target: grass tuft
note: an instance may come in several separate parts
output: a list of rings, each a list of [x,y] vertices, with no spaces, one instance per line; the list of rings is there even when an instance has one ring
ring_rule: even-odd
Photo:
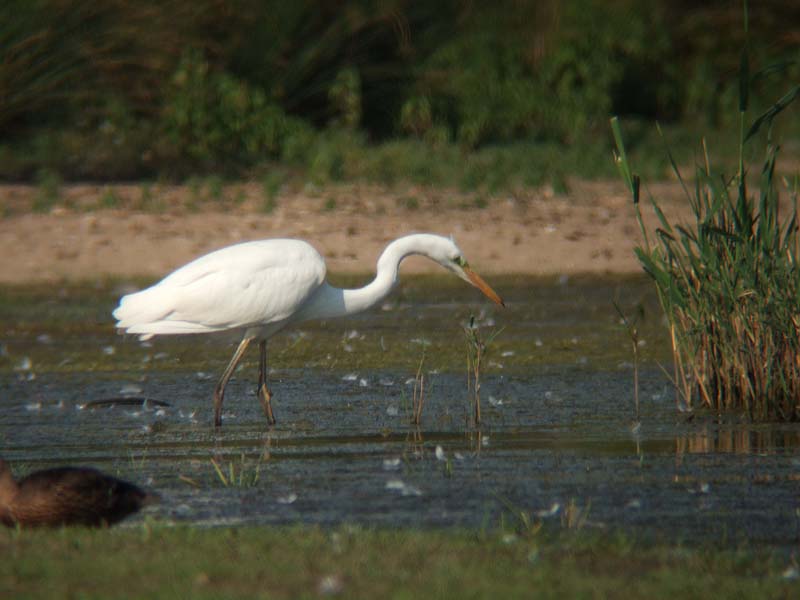
[[[224,487],[236,487],[245,488],[254,487],[258,484],[260,476],[261,460],[256,460],[254,465],[249,465],[244,454],[242,454],[238,465],[233,461],[229,461],[227,468],[215,458],[211,458],[210,461],[219,480]]]

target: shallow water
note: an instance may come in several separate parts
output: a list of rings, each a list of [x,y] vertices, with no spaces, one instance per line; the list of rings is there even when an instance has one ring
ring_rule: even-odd
[[[351,319],[305,326],[277,337],[270,344],[271,383],[278,426],[267,428],[255,395],[255,351],[229,385],[221,430],[211,427],[211,390],[232,348],[203,338],[179,338],[146,344],[114,335],[108,313],[118,292],[109,286],[51,291],[4,289],[0,322],[0,444],[17,473],[59,464],[88,464],[154,489],[164,500],[147,513],[160,520],[203,524],[305,523],[488,527],[515,523],[515,513],[524,510],[554,528],[562,527],[571,505],[579,507],[583,527],[616,529],[680,541],[750,541],[787,547],[797,542],[800,465],[800,427],[756,426],[679,412],[667,379],[655,362],[669,362],[667,342],[648,283],[638,280],[505,280],[496,284],[508,300],[508,310],[494,310],[464,289],[430,279],[413,279],[382,309]],[[475,313],[484,334],[504,327],[491,346],[481,388],[483,421],[479,429],[471,425],[462,325]],[[630,315],[643,306],[640,430],[633,432],[632,348],[611,302],[615,298]],[[427,397],[420,428],[409,425],[413,379],[423,355]],[[225,477],[237,480],[226,487],[212,462],[214,458]],[[145,397],[170,406],[137,403]],[[128,401],[93,405],[122,397]]]

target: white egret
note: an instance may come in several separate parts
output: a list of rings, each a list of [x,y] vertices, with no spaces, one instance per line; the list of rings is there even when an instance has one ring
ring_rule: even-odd
[[[214,389],[214,424],[220,426],[225,386],[252,340],[259,340],[260,354],[258,391],[264,412],[270,424],[275,424],[271,406],[271,393],[267,386],[266,340],[287,325],[307,320],[351,315],[370,308],[387,296],[397,281],[400,262],[409,255],[420,255],[431,259],[479,289],[491,300],[503,306],[503,300],[470,267],[455,242],[446,237],[430,234],[413,234],[396,239],[388,245],[378,260],[376,278],[361,289],[338,289],[325,282],[326,266],[322,257],[309,243],[294,239],[273,239],[236,244],[202,256],[175,271],[156,284],[144,290],[124,296],[113,313],[119,329],[138,335],[143,341],[156,335],[189,334],[235,331],[242,332],[242,339]]]

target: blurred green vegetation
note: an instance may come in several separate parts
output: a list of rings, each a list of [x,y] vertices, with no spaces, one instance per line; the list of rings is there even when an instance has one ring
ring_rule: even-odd
[[[661,121],[678,156],[689,158],[697,126],[722,131],[737,99],[739,53],[744,37],[740,3],[724,0],[502,0],[491,3],[451,0],[428,3],[405,0],[341,0],[323,3],[268,0],[137,0],[108,0],[94,4],[75,0],[5,0],[0,7],[0,179],[181,179],[212,172],[224,177],[267,177],[277,166],[315,182],[359,178],[391,183],[398,180],[492,189],[549,182],[561,186],[568,175],[594,177],[614,174],[607,120],[611,113],[623,117],[630,151],[647,176],[664,176],[669,170],[650,122]],[[799,78],[800,3],[764,0],[750,6],[750,50],[754,62],[771,68],[754,74],[752,104],[758,112]],[[798,137],[800,119],[783,119],[783,136]]]

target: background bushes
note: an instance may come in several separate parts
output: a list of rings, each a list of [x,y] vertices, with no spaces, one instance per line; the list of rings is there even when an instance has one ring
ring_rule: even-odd
[[[68,178],[112,179],[161,176],[182,177],[198,172],[240,175],[268,162],[286,162],[320,180],[350,176],[407,177],[411,152],[456,158],[492,147],[542,146],[533,154],[595,144],[608,150],[607,115],[692,127],[698,123],[720,128],[737,96],[736,72],[743,37],[740,4],[715,0],[696,5],[688,0],[502,0],[491,3],[450,0],[430,3],[399,0],[340,0],[333,2],[258,0],[159,0],[108,0],[97,4],[74,0],[7,0],[0,5],[0,172],[7,179],[29,179],[44,168]],[[760,88],[769,88],[764,105],[800,74],[796,63],[800,24],[800,5],[764,0],[750,6],[751,56],[777,67],[754,81],[753,104],[758,109]],[[425,165],[411,165],[420,177],[425,177]],[[790,133],[796,131],[795,119],[786,119]]]

